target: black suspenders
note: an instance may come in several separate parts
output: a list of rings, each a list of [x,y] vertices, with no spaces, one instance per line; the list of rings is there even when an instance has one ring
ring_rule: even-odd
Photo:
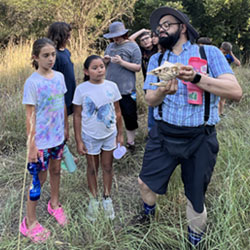
[[[205,124],[206,124],[209,118],[210,110],[210,93],[206,91],[205,92],[205,103],[204,120]],[[199,49],[200,54],[201,58],[207,61],[207,59],[205,51],[204,46],[200,46]],[[209,70],[208,61],[207,64],[207,74],[209,74]]]
[[[209,118],[210,110],[210,93],[206,91],[205,92],[205,102],[204,119],[204,124],[206,124]],[[206,54],[203,46],[200,46],[199,49],[200,55],[202,59],[207,60]],[[161,118],[162,118],[162,102],[158,107],[158,113]],[[160,67],[163,57],[164,54],[163,54],[162,52],[159,56],[158,60],[158,64]],[[207,74],[209,74],[209,68],[207,63]],[[168,57],[169,59],[169,55],[168,53]],[[159,83],[159,79],[158,77],[158,81]]]

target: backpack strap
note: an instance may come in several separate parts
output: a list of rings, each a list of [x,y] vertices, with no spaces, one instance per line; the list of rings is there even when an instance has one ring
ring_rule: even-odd
[[[163,57],[164,54],[162,52],[159,56],[158,61],[158,66],[160,66],[162,61]]]
[[[158,58],[158,66],[160,66],[163,58],[163,55],[165,54],[161,53]],[[157,78],[157,82],[160,82],[160,80],[158,76]]]
[[[210,110],[210,93],[206,91],[205,92],[205,105],[204,116],[204,120],[205,124],[206,124],[209,118]],[[204,46],[200,46],[199,49],[200,54],[201,58],[207,61],[207,59],[205,51]],[[209,67],[207,62],[207,74],[209,74]]]

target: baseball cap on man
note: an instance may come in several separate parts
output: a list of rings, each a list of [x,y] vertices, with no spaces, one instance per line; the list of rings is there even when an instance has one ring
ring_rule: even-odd
[[[150,22],[151,28],[154,32],[155,31],[159,24],[160,19],[164,16],[169,15],[171,15],[178,19],[179,21],[187,26],[187,30],[188,38],[192,43],[197,39],[199,35],[198,33],[192,25],[190,24],[189,19],[185,14],[178,10],[168,7],[161,7],[153,11],[150,17]]]
[[[112,23],[109,26],[109,33],[104,34],[103,36],[108,39],[117,37],[125,35],[128,31],[128,29],[125,29],[125,27],[123,23],[118,21],[116,21]]]

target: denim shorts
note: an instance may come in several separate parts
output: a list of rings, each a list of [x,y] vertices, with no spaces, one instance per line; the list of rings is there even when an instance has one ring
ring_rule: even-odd
[[[90,155],[98,155],[100,154],[102,150],[107,151],[111,151],[115,149],[116,147],[116,139],[117,131],[115,131],[115,132],[108,136],[108,137],[101,139],[96,139],[84,133],[82,133],[82,138],[86,148],[87,148],[89,156]]]
[[[44,171],[48,169],[49,163],[49,159],[53,159],[60,160],[62,159],[63,153],[64,143],[61,144],[57,146],[52,148],[39,150],[40,158],[40,159],[42,163],[42,169],[40,170]]]

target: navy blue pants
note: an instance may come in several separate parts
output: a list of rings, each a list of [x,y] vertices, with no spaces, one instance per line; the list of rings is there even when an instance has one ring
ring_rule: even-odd
[[[171,176],[177,165],[181,164],[181,174],[184,185],[186,197],[190,200],[194,208],[197,213],[202,213],[206,190],[211,178],[216,161],[217,154],[219,150],[215,127],[203,127],[198,130],[201,134],[190,135],[189,143],[187,138],[176,137],[169,137],[172,127],[166,127],[167,132],[169,130],[168,136],[162,134],[159,128],[159,122],[157,122],[155,126],[149,131],[149,139],[146,146],[144,155],[142,168],[139,177],[152,191],[158,194],[166,194],[168,183]],[[184,149],[182,142],[187,142],[187,148]],[[188,150],[195,145],[194,152]],[[174,130],[178,130],[177,126]],[[183,150],[183,153],[178,150]],[[174,151],[174,150],[176,150],[176,155]]]

